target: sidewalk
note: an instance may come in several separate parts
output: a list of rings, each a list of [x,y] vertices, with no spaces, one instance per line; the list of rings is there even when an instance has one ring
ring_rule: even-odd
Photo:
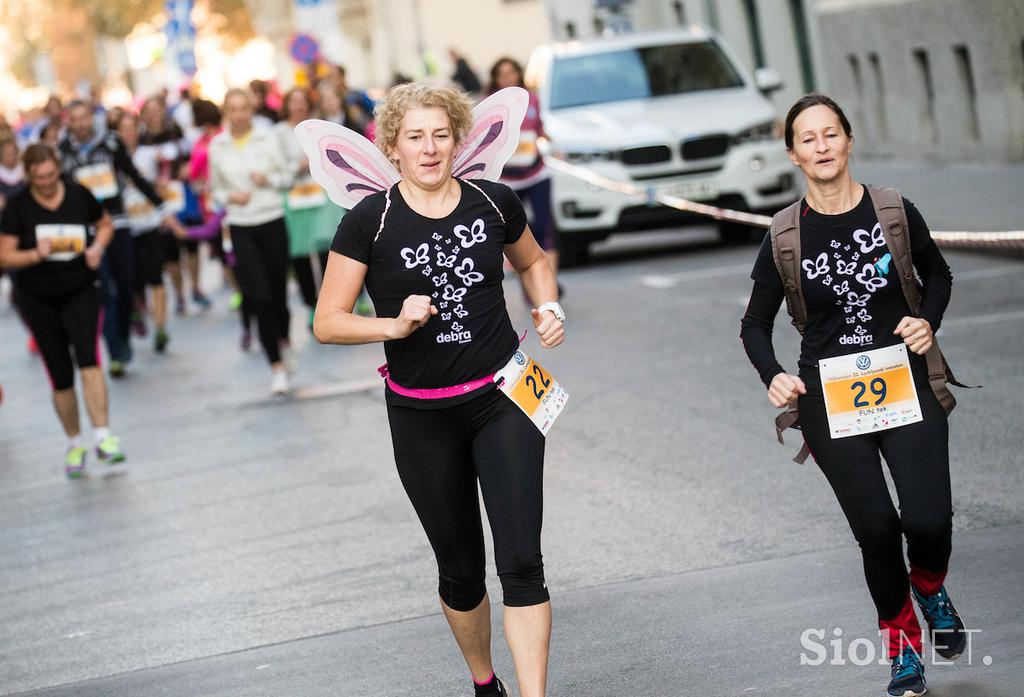
[[[757,695],[807,697],[811,695],[883,695],[889,666],[876,664],[881,654],[856,547],[662,577],[553,594],[555,621],[549,694],[555,697],[656,697]],[[39,697],[118,697],[202,695],[206,697],[354,696],[363,697],[414,697],[469,694],[467,674],[442,617],[438,614],[310,638],[27,693]],[[965,532],[955,536],[950,589],[969,628],[982,630],[973,636],[971,657],[966,654],[954,665],[928,665],[929,694],[938,697],[1019,697],[1024,679],[1024,642],[1019,641],[1024,615],[1018,596],[1024,581],[1024,559],[1005,551],[1019,545],[1024,525]],[[876,663],[860,667],[849,662],[848,644],[857,637],[866,637],[877,648]],[[800,665],[800,654],[816,660],[821,652],[801,647],[800,634],[814,628],[826,632],[818,644],[828,652],[824,665]],[[496,630],[496,669],[507,681],[512,677],[511,660]],[[832,665],[834,628],[842,628],[844,665]],[[862,645],[856,655],[861,658],[869,655]]]

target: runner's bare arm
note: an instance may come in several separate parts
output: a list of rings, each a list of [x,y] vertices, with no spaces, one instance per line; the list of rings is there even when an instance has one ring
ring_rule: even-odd
[[[17,250],[18,240],[17,236],[0,232],[0,269],[19,269],[31,266],[44,260],[46,255],[38,248],[23,250]],[[47,247],[46,251],[48,254],[48,240],[43,240]]]
[[[513,244],[505,245],[504,252],[511,264],[520,275],[525,289],[535,308],[547,302],[556,302],[558,298],[556,278],[546,255],[535,239],[530,228],[527,225],[520,238]]]
[[[104,212],[103,216],[95,222],[96,236],[95,234],[94,244],[100,244],[104,250],[109,245],[114,233],[112,221],[108,213]]]
[[[505,246],[504,251],[506,256],[520,275],[524,288],[534,305],[531,314],[537,334],[545,348],[553,348],[564,342],[564,327],[552,311],[539,312],[536,308],[548,302],[558,302],[558,292],[556,278],[547,256],[534,238],[528,224],[523,233],[515,243]]]

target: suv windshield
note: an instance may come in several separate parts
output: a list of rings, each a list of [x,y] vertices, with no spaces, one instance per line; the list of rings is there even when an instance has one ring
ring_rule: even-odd
[[[557,109],[606,102],[646,98],[698,91],[740,87],[743,83],[735,68],[713,41],[641,47],[616,51],[562,58],[554,63],[550,109]]]

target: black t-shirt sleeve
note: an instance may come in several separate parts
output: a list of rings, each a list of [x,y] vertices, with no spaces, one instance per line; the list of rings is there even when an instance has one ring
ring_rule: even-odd
[[[331,246],[331,250],[368,266],[370,262],[373,242],[381,223],[381,217],[383,210],[383,195],[374,195],[363,200],[345,214],[339,224]]]
[[[102,218],[105,212],[101,204],[87,188],[78,184],[74,184],[78,192],[87,220],[91,223],[96,223]]]
[[[928,321],[934,331],[939,328],[951,295],[952,277],[951,271],[940,250],[936,244],[925,221],[913,203],[904,198],[903,202],[908,222],[913,262],[922,283],[922,302],[920,316]]]
[[[125,147],[117,136],[111,135],[109,142],[109,146],[114,155],[114,168],[129,177],[134,185],[150,202],[153,206],[158,208],[163,205],[163,200],[152,184],[139,173]]]
[[[507,236],[504,244],[513,244],[519,240],[527,224],[527,218],[518,194],[505,184],[485,182],[482,187],[500,211],[504,218],[507,231]]]
[[[24,230],[24,225],[15,202],[12,198],[8,203],[0,216],[0,234],[4,234],[21,237]]]
[[[772,255],[770,235],[766,235],[758,254],[751,276],[754,284],[746,312],[741,320],[741,328],[740,337],[749,359],[757,371],[763,383],[768,386],[775,375],[785,371],[776,358],[772,341],[774,321],[784,297],[783,285]]]

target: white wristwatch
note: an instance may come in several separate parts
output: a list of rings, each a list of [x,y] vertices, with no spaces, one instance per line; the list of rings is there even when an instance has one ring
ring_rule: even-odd
[[[546,311],[551,311],[559,322],[560,322],[564,325],[566,322],[566,318],[565,313],[561,305],[557,302],[547,302],[538,307],[538,311],[542,313]]]

